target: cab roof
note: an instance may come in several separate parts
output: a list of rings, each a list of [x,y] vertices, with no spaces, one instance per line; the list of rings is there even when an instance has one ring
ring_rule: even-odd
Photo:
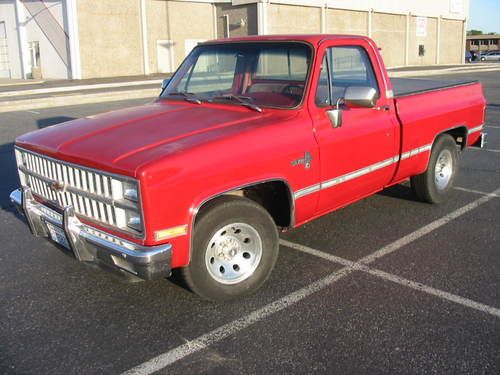
[[[367,37],[358,35],[338,34],[284,34],[282,35],[261,35],[240,37],[217,39],[207,41],[199,44],[213,44],[217,43],[240,42],[245,42],[274,41],[278,42],[287,41],[292,41],[307,42],[317,47],[323,40],[354,39],[362,39],[368,41],[372,41]]]

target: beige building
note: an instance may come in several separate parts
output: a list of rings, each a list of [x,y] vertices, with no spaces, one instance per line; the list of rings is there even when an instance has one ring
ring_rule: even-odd
[[[380,47],[387,67],[415,65],[452,64],[463,63],[465,48],[465,33],[469,4],[468,0],[430,0],[408,1],[380,0],[113,0],[42,0],[34,2],[15,0],[0,0],[0,57],[2,45],[2,22],[8,34],[18,34],[12,41],[5,36],[7,44],[17,43],[22,53],[10,53],[12,57],[3,66],[12,65],[11,72],[21,72],[21,76],[28,77],[37,71],[47,78],[85,78],[164,73],[172,72],[197,43],[211,39],[251,35],[305,33],[359,34],[372,37]],[[25,47],[37,39],[48,39],[48,43],[40,43],[34,55]],[[2,20],[4,7],[15,14]],[[27,37],[26,28],[41,31]],[[51,51],[51,46],[58,46],[58,51]],[[48,68],[58,66],[57,72]]]

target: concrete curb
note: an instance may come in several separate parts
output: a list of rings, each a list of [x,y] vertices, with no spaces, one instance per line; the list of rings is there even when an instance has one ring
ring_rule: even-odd
[[[153,99],[158,96],[160,91],[158,87],[153,89],[129,90],[103,93],[83,94],[65,95],[32,99],[27,99],[12,101],[7,101],[1,102],[0,113],[27,110],[39,109],[44,108],[68,106],[82,104],[88,104],[102,102],[121,101],[135,99]]]
[[[37,84],[41,84],[47,81],[43,80],[20,80],[13,79],[8,81],[3,79],[0,79],[0,88],[3,87],[13,87],[29,85]]]
[[[476,73],[494,71],[500,70],[500,64],[497,66],[475,67],[458,67],[446,69],[424,70],[403,71],[399,72],[388,72],[389,77],[405,77],[416,76],[439,75],[457,74],[464,73]]]

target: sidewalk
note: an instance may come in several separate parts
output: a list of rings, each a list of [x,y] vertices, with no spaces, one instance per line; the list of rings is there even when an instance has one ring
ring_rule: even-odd
[[[79,80],[55,80],[40,82],[18,81],[5,84],[5,80],[0,81],[0,113],[5,112],[28,110],[60,106],[64,106],[135,99],[152,99],[160,93],[160,86],[163,79],[168,78],[171,74],[156,74],[148,76],[117,77]]]

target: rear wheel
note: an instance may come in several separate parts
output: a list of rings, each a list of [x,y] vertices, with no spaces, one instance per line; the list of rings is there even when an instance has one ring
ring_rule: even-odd
[[[266,210],[256,203],[246,198],[227,196],[218,199],[201,213],[195,224],[192,251],[190,264],[182,270],[184,278],[190,289],[207,300],[227,300],[253,293],[263,284],[270,274],[276,261],[278,253],[278,235],[274,221]]]
[[[433,146],[427,170],[422,174],[415,176],[410,179],[412,188],[415,193],[420,200],[431,203],[441,203],[447,199],[453,186],[458,169],[458,154],[456,142],[449,134],[443,134],[437,138]]]

